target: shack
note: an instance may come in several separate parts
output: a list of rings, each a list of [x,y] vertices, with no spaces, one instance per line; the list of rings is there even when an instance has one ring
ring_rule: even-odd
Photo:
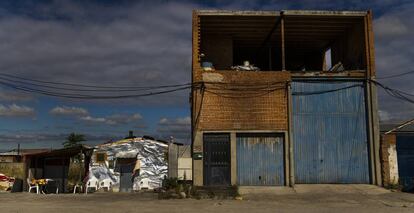
[[[83,166],[79,167],[89,171],[89,164],[91,157],[92,152],[92,148],[88,146],[84,145],[78,145],[68,148],[59,149],[46,151],[44,152],[26,155],[27,159],[25,163],[26,171],[26,179],[52,179],[57,182],[58,187],[60,193],[70,192],[73,190],[73,186],[69,186],[68,182],[69,168],[73,162],[77,162]],[[76,176],[77,181],[81,182],[85,178],[81,176],[85,174],[85,171],[77,171],[79,172]],[[27,189],[27,183],[24,179],[24,188]]]
[[[414,192],[414,120],[402,124],[387,123],[381,124],[381,154],[383,177],[383,184],[387,187],[401,187],[405,191],[409,191]]]
[[[0,173],[10,178],[0,181],[0,186],[1,184],[0,190],[4,190],[11,189],[15,183],[15,179],[19,179],[23,180],[27,178],[26,165],[27,160],[27,156],[40,153],[46,152],[51,149],[22,149],[19,148],[0,153]],[[20,185],[17,190],[22,191],[22,185]]]
[[[166,158],[168,149],[168,145],[164,143],[155,140],[144,138],[132,137],[127,139],[95,146],[90,164],[88,180],[98,182],[98,189],[101,184],[106,184],[106,186],[110,191],[117,192],[128,192],[145,189],[153,189],[158,188],[161,186],[163,178],[168,175],[168,163]],[[138,159],[140,163],[140,170],[139,178],[133,178],[132,176]]]

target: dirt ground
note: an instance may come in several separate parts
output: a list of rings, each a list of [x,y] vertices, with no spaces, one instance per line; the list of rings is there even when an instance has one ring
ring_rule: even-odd
[[[67,213],[82,212],[111,213],[120,212],[124,213],[135,212],[181,212],[185,213],[202,212],[224,212],[228,213],[261,212],[333,212],[337,213],[344,212],[414,212],[414,194],[395,192],[372,186],[305,186],[290,188],[285,188],[266,190],[243,189],[244,193],[243,200],[216,200],[212,199],[200,200],[191,199],[175,200],[158,200],[156,193],[110,193],[78,194],[40,195],[25,193],[0,193],[0,213],[6,213],[10,212],[17,213],[33,213],[48,212]]]

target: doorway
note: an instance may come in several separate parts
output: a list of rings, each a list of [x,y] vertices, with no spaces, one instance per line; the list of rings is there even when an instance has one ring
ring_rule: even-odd
[[[204,186],[226,186],[230,185],[230,134],[226,133],[208,133],[203,135],[204,165]]]

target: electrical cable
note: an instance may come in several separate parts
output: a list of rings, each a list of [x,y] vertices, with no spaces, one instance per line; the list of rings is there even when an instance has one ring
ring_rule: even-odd
[[[398,74],[387,76],[381,77],[377,77],[377,79],[386,79],[398,77],[403,76],[409,74],[414,74],[414,70],[412,71],[410,71]]]
[[[19,84],[23,84],[46,88],[68,91],[72,91],[89,92],[127,92],[142,91],[156,89],[171,88],[183,86],[188,86],[192,84],[171,85],[158,87],[147,88],[141,87],[143,88],[129,89],[84,89],[70,88],[54,86],[46,85],[35,83],[28,82],[11,79],[5,78],[0,76],[0,80],[7,81]]]
[[[45,95],[57,97],[69,98],[82,99],[114,99],[133,98],[149,96],[162,94],[174,92],[191,88],[191,86],[186,86],[172,89],[153,92],[151,92],[140,94],[122,95],[114,96],[116,95],[111,96],[107,95],[99,95],[101,96],[93,95],[72,94],[66,93],[60,93],[43,90],[33,88],[24,86],[11,84],[6,82],[0,81],[0,85],[4,85],[14,89],[23,91],[35,93]]]
[[[78,84],[70,83],[58,82],[46,81],[35,79],[31,79],[17,76],[4,73],[0,73],[0,76],[4,76],[25,81],[41,83],[48,84],[60,85],[71,86],[81,87],[92,88],[112,89],[142,89],[151,88],[149,89],[156,88],[173,87],[176,86],[183,86],[183,84],[171,85],[150,86],[108,86],[92,85]]]

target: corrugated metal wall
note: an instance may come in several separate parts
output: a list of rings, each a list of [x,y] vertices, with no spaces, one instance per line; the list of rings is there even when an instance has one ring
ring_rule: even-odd
[[[364,86],[363,82],[321,81],[292,82],[293,133],[295,176],[295,183],[369,183],[369,163],[367,136],[367,124],[366,120]]]
[[[261,186],[284,185],[284,177],[283,136],[279,134],[237,134],[237,184],[243,186]]]
[[[398,170],[400,183],[401,183],[406,191],[413,191],[414,189],[414,135],[398,135],[397,138],[397,152]]]

